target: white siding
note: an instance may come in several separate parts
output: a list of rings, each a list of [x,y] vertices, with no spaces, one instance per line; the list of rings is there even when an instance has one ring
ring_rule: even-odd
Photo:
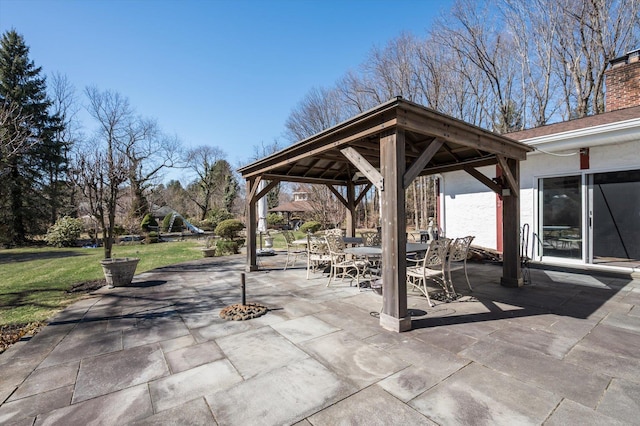
[[[536,230],[537,212],[537,202],[535,198],[537,193],[537,179],[544,177],[595,173],[603,171],[640,169],[640,140],[637,141],[590,147],[590,170],[580,170],[580,160],[577,149],[554,152],[555,155],[540,152],[529,154],[527,160],[520,163],[521,207],[521,224],[529,223],[531,233]],[[474,178],[464,172],[453,172],[442,175],[443,187],[442,194],[444,202],[442,208],[444,231],[448,237],[475,235],[474,245],[497,249],[496,222],[496,195]],[[495,167],[485,167],[478,170],[490,178],[495,177]]]
[[[450,238],[460,237],[473,234],[476,238],[472,244],[490,248],[496,248],[496,194],[465,172],[461,171],[444,174],[441,188],[443,192],[444,202],[444,231],[446,236]],[[478,169],[489,177],[495,177],[495,167],[487,167]]]

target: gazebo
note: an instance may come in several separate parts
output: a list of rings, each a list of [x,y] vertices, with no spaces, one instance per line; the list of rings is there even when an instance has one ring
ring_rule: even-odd
[[[406,268],[406,235],[405,190],[416,177],[458,170],[463,170],[503,197],[503,273],[501,284],[508,287],[518,287],[523,285],[520,262],[519,162],[526,159],[526,153],[533,150],[529,146],[469,124],[412,102],[398,97],[238,170],[246,181],[247,207],[247,271],[257,271],[256,242],[256,202],[281,181],[326,185],[347,208],[347,236],[355,236],[355,208],[373,184],[380,191],[381,203],[383,310],[380,316],[380,323],[383,328],[399,332],[409,330],[412,322],[407,309]],[[494,179],[480,172],[477,167],[499,164],[502,171],[502,179]],[[269,183],[258,191],[259,183],[264,180]],[[346,199],[336,187],[346,188]]]

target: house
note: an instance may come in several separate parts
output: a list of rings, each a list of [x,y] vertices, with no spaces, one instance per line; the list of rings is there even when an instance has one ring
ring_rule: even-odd
[[[314,208],[308,200],[308,192],[293,192],[293,201],[283,203],[269,210],[269,212],[284,214],[286,223],[285,228],[288,229],[297,229],[301,223],[302,217],[300,216],[314,211]]]
[[[517,132],[505,135],[535,148],[520,165],[520,223],[529,231],[525,238],[528,242],[527,255],[542,263],[562,265],[577,265],[589,269],[614,269],[640,273],[640,49],[611,61],[606,74],[606,90],[605,113]],[[440,175],[439,226],[448,237],[476,235],[475,244],[501,251],[502,233],[501,212],[504,194],[498,195],[462,170]],[[500,180],[500,170],[496,165],[479,169],[487,177]]]

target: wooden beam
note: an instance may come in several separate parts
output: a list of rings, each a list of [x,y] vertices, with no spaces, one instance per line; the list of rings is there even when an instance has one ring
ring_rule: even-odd
[[[349,208],[347,200],[331,185],[329,184],[326,185],[331,191],[345,207]]]
[[[247,201],[255,201],[255,195],[258,188],[261,180],[262,180],[262,176],[258,176],[253,179],[248,179],[246,180],[247,188]]]
[[[464,167],[464,170],[469,174],[478,180],[485,185],[494,192],[502,196],[502,187],[495,182],[491,179],[474,168],[470,167]]]
[[[510,169],[508,162],[506,158],[502,156],[497,156],[498,161],[510,190],[515,197],[519,197],[519,183]],[[504,193],[501,195],[505,195]]]
[[[316,147],[305,144],[294,145],[291,149],[287,149],[273,155],[265,160],[265,164],[261,167],[257,164],[251,165],[240,170],[244,178],[265,173],[281,166],[295,162],[308,157],[312,157],[348,144],[353,141],[364,138],[369,135],[373,135],[393,127],[397,124],[397,119],[394,117],[386,121],[369,128],[339,138],[333,142],[320,143],[314,140]]]
[[[365,158],[352,147],[346,147],[348,148],[341,149],[341,153],[364,175],[379,189],[382,191],[384,190],[384,180],[380,172],[373,167]]]
[[[407,130],[414,131],[424,135],[434,136],[450,142],[466,146],[520,160],[526,160],[526,152],[532,150],[527,147],[520,147],[517,142],[470,125],[461,121],[442,116],[434,112],[422,111],[417,112],[405,110],[398,112],[398,125]]]
[[[264,174],[263,178],[267,180],[275,180],[289,182],[293,182],[315,184],[339,185],[343,186],[347,184],[346,180],[333,179],[325,178],[318,178],[295,176],[284,175],[274,174]]]
[[[425,168],[422,174],[434,174],[443,173],[447,172],[460,170],[466,167],[472,167],[474,168],[496,164],[498,161],[494,155],[489,157],[469,160],[457,163],[443,165]]]
[[[271,180],[265,187],[264,189],[257,194],[256,193],[255,199],[256,201],[262,198],[263,197],[280,182],[277,180]]]
[[[409,169],[405,172],[403,182],[405,190],[417,176],[422,172],[425,167],[442,146],[444,143],[444,141],[440,139],[434,139],[412,164]]]
[[[355,202],[355,205],[359,205],[363,198],[373,185],[371,182],[368,182],[365,186],[365,188],[361,190]]]

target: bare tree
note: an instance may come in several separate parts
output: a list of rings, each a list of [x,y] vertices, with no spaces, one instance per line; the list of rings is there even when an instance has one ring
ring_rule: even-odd
[[[116,148],[127,140],[128,128],[132,118],[132,112],[127,99],[115,92],[107,91],[101,92],[94,88],[87,88],[86,93],[89,103],[87,110],[97,123],[98,127],[95,137],[91,140],[88,146],[79,147],[72,176],[88,202],[90,212],[98,221],[101,227],[104,247],[104,255],[106,259],[111,258],[117,205],[119,199],[122,193],[122,186],[127,180],[131,165],[126,155]]]
[[[189,196],[192,201],[197,207],[200,220],[204,220],[211,209],[215,206],[222,206],[225,177],[231,173],[231,168],[228,162],[224,159],[226,155],[220,148],[206,145],[193,148],[187,152],[185,160],[188,169],[197,175],[195,179],[187,188]]]
[[[349,71],[337,84],[337,90],[340,97],[340,101],[345,105],[344,113],[350,116],[356,115],[374,107],[380,103],[377,93],[372,84],[367,83],[365,78],[353,71]]]
[[[343,222],[346,216],[346,209],[344,206],[325,185],[309,185],[309,189],[308,202],[313,206],[313,219],[326,226],[337,227]]]
[[[9,102],[0,103],[0,179],[10,170],[9,164],[11,160],[22,153],[27,152],[31,147],[39,142],[37,139],[33,138],[29,129],[20,124],[31,120],[30,116],[23,114],[19,105]]]
[[[49,88],[51,93],[52,111],[60,120],[61,125],[56,128],[54,137],[60,144],[63,161],[54,163],[46,170],[48,175],[48,189],[44,192],[49,199],[51,224],[57,219],[60,209],[64,209],[63,214],[68,215],[73,215],[77,214],[76,207],[75,192],[77,188],[68,181],[68,167],[72,160],[71,155],[74,144],[81,138],[80,127],[76,118],[80,108],[80,104],[77,98],[75,88],[66,76],[59,73],[55,73],[51,76]]]
[[[254,145],[254,151],[253,160],[256,161],[262,158],[270,155],[280,150],[280,142],[276,139],[270,144],[265,145],[263,141],[260,145]],[[270,209],[275,207],[279,205],[280,199],[280,194],[284,184],[282,182],[278,182],[276,186],[268,192],[267,197],[267,208]]]
[[[291,113],[285,124],[287,131],[287,136],[291,142],[299,141],[333,126],[344,120],[340,99],[337,90],[323,89],[313,88]]]
[[[557,29],[553,21],[556,15],[557,2],[545,0],[503,0],[502,8],[505,21],[508,30],[513,36],[514,55],[520,64],[522,101],[525,108],[523,121],[528,125],[536,127],[546,124],[559,109],[561,99],[557,97],[559,86],[553,75],[553,47],[558,37]]]
[[[373,49],[363,68],[373,86],[370,91],[376,92],[379,102],[383,102],[400,95],[407,100],[420,102],[417,79],[417,61],[416,48],[417,40],[412,34],[406,33],[393,39],[382,49]]]
[[[458,55],[459,63],[467,66],[460,66],[457,71],[464,75],[473,67],[481,71],[480,77],[476,74],[467,76],[467,80],[474,88],[475,101],[484,109],[484,116],[481,120],[481,125],[503,132],[523,127],[520,95],[517,90],[519,77],[518,66],[511,53],[513,49],[513,40],[509,33],[499,29],[499,22],[495,22],[494,15],[489,7],[490,3],[478,5],[470,0],[459,0],[452,9],[451,21],[440,21],[436,26],[433,34],[437,36],[438,41]],[[489,99],[485,98],[480,94],[489,94]],[[488,92],[484,92],[485,86]]]
[[[558,79],[563,85],[565,103],[568,114],[565,118],[583,117],[587,115],[604,112],[604,73],[610,60],[627,51],[638,42],[639,21],[638,16],[640,6],[637,0],[560,0],[556,1],[546,0],[546,5],[553,8],[553,3],[557,3],[552,23],[558,35],[553,46],[556,73]]]
[[[132,198],[131,215],[139,219],[149,212],[149,204],[147,198],[147,194],[160,177],[165,169],[174,166],[177,161],[180,144],[178,136],[169,136],[162,133],[154,120],[138,118],[128,126],[127,139],[118,148],[128,159],[130,164],[129,177]]]

